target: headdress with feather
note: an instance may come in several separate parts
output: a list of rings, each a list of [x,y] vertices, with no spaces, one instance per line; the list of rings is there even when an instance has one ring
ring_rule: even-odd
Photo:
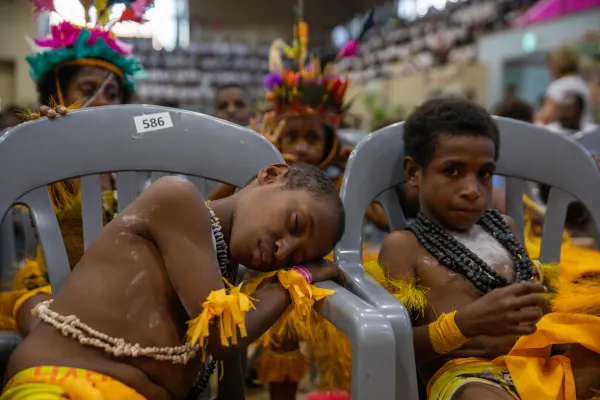
[[[52,71],[57,72],[61,67],[70,66],[90,66],[102,68],[115,74],[122,80],[126,89],[132,91],[135,87],[135,80],[142,72],[142,67],[140,63],[132,54],[132,47],[118,40],[112,29],[116,23],[126,21],[141,23],[145,22],[144,14],[153,4],[153,0],[80,0],[85,10],[86,20],[85,26],[79,26],[65,20],[57,25],[51,27],[50,33],[47,37],[35,40],[34,52],[26,58],[30,66],[30,75],[35,82],[39,81],[45,74]],[[36,18],[43,12],[56,12],[53,0],[30,0],[34,9],[34,14]],[[118,17],[111,19],[111,12],[116,4],[123,4],[127,7]],[[57,78],[58,103],[65,105],[61,89]],[[92,7],[96,10],[96,20],[93,24],[89,22],[89,12]]]
[[[350,104],[345,101],[345,95],[349,84],[348,80],[336,73],[335,63],[326,64],[322,69],[320,60],[308,54],[308,25],[303,20],[300,12],[299,20],[294,26],[294,40],[292,46],[287,45],[283,40],[278,39],[273,42],[269,54],[269,63],[270,73],[265,77],[264,82],[267,93],[267,100],[273,103],[273,110],[276,114],[297,113],[316,113],[332,126],[337,127]],[[335,61],[356,55],[358,50],[358,43],[373,26],[373,15],[371,12],[368,17],[359,37],[347,45],[337,57]],[[292,67],[286,67],[284,57],[292,63]]]

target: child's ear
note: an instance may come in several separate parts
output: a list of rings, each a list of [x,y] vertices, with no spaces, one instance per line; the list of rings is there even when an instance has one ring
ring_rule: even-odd
[[[257,177],[257,181],[259,185],[263,185],[268,184],[285,181],[289,174],[289,166],[285,164],[273,164],[265,167],[258,173]]]
[[[418,179],[420,172],[420,168],[418,164],[410,157],[405,157],[404,162],[405,178],[408,185],[412,187],[418,187]]]

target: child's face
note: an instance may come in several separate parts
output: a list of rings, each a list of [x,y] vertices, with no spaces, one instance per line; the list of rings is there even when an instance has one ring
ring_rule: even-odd
[[[85,66],[79,68],[71,80],[65,94],[65,102],[69,105],[77,103],[83,104],[90,98],[97,94],[95,99],[88,107],[112,105],[118,105],[123,103],[123,95],[119,85],[118,77],[105,69]],[[111,75],[100,93],[96,93],[102,86],[109,73]]]
[[[221,90],[217,95],[214,102],[214,116],[234,123],[243,126],[248,126],[252,113],[251,107],[245,92],[240,88],[232,87]]]
[[[251,269],[261,271],[270,271],[285,267],[297,265],[322,258],[333,249],[337,222],[331,210],[332,205],[329,201],[316,198],[306,190],[289,190],[283,189],[287,179],[285,173],[280,171],[271,171],[269,177],[259,174],[256,185],[244,189],[234,215],[230,240],[230,252],[233,259]]]
[[[466,230],[473,226],[492,202],[492,178],[495,168],[495,148],[492,140],[485,137],[469,135],[439,135],[436,145],[436,150],[426,168],[417,165],[409,158],[405,161],[408,181],[410,185],[418,187],[421,210],[430,218],[449,230]]]
[[[323,160],[326,144],[326,136],[324,127],[322,121],[316,116],[305,115],[288,117],[280,140],[280,149],[281,153],[294,155],[299,163],[303,163],[317,166]]]

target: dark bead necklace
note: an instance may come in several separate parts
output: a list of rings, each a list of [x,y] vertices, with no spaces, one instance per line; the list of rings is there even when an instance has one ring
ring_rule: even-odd
[[[444,266],[462,276],[474,285],[480,293],[485,294],[495,289],[509,285],[509,282],[464,245],[437,224],[421,214],[406,228],[412,232],[423,247]],[[530,280],[535,274],[532,263],[526,251],[513,234],[500,213],[496,210],[486,210],[477,223],[481,227],[504,247],[511,255],[515,270],[515,282],[522,282]]]
[[[216,245],[217,256],[221,274],[227,280],[229,277],[227,266],[229,262],[228,257],[228,247],[226,242],[225,242],[221,224],[218,218],[210,207],[210,202],[207,202],[207,206],[210,212],[212,232],[215,239]],[[186,400],[195,400],[205,391],[208,386],[210,377],[215,371],[217,361],[212,357],[209,362],[205,363],[198,374],[193,387],[188,393]]]

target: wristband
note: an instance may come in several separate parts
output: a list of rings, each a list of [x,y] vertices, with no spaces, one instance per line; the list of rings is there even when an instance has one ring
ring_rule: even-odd
[[[456,312],[456,310],[448,314],[441,314],[437,320],[429,324],[429,338],[434,351],[439,354],[446,354],[461,347],[469,341],[461,332],[456,324],[454,319]]]
[[[296,272],[299,273],[308,284],[312,284],[313,280],[312,274],[311,274],[309,270],[304,267],[300,265],[292,268],[291,270]]]

